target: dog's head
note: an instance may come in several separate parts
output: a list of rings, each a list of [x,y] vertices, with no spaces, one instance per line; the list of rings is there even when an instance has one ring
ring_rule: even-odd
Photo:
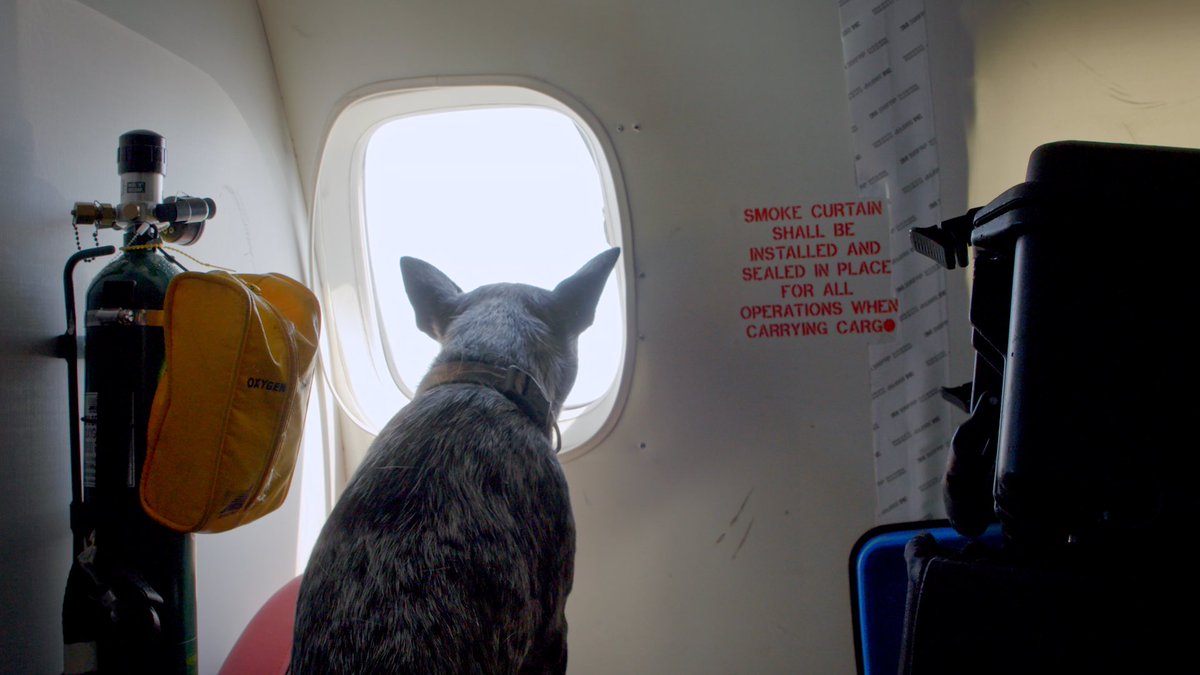
[[[473,361],[501,367],[516,366],[534,376],[542,385],[556,416],[574,382],[577,371],[577,338],[594,320],[596,307],[608,277],[620,253],[620,248],[612,248],[598,255],[550,291],[524,284],[502,283],[486,285],[466,293],[432,264],[405,256],[400,262],[406,292],[414,309],[418,328],[438,341],[443,348],[434,362]]]

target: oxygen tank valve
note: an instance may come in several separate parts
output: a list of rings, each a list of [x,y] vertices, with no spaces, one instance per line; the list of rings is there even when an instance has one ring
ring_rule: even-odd
[[[203,232],[205,223],[215,215],[216,205],[213,199],[181,195],[162,198],[162,186],[166,165],[166,154],[164,138],[155,132],[147,130],[134,130],[120,136],[117,152],[118,171],[120,175],[120,199],[117,205],[94,202],[77,202],[72,210],[73,226],[91,225],[97,228],[113,228],[137,233],[154,227],[159,237],[168,242],[180,245],[189,245],[196,242]]]

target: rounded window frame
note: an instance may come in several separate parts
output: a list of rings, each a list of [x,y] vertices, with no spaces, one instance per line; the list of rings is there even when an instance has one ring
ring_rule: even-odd
[[[622,354],[614,382],[603,395],[560,424],[563,445],[558,457],[564,461],[582,455],[600,443],[614,427],[627,400],[635,357],[636,337],[632,242],[628,204],[623,179],[612,142],[595,116],[569,94],[538,80],[516,77],[441,77],[379,83],[347,95],[328,127],[315,176],[310,249],[311,265],[326,316],[326,338],[322,346],[322,359],[334,398],[347,419],[374,437],[391,416],[411,399],[384,346],[386,335],[379,320],[378,300],[367,250],[363,176],[366,147],[375,131],[384,124],[408,116],[483,107],[537,106],[563,113],[576,124],[595,161],[605,204],[605,235],[609,242],[623,249],[615,272],[621,314],[624,324]],[[364,400],[358,390],[387,391],[387,397]]]

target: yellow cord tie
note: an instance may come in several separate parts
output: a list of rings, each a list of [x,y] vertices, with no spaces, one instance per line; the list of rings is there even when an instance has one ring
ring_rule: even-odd
[[[175,247],[165,245],[161,243],[150,244],[136,245],[121,247],[122,252],[129,251],[159,249],[166,249],[176,254],[180,255],[206,267],[236,274],[236,270],[208,263],[200,260],[182,251]]]

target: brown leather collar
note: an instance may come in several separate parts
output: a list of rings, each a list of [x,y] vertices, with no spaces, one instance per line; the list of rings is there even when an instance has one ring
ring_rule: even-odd
[[[557,437],[557,445],[561,447],[561,437],[558,433],[556,422],[551,418],[551,405],[541,385],[531,374],[516,366],[502,367],[475,361],[459,361],[433,365],[417,389],[418,394],[435,387],[447,384],[475,384],[494,388],[508,398],[553,440]]]

